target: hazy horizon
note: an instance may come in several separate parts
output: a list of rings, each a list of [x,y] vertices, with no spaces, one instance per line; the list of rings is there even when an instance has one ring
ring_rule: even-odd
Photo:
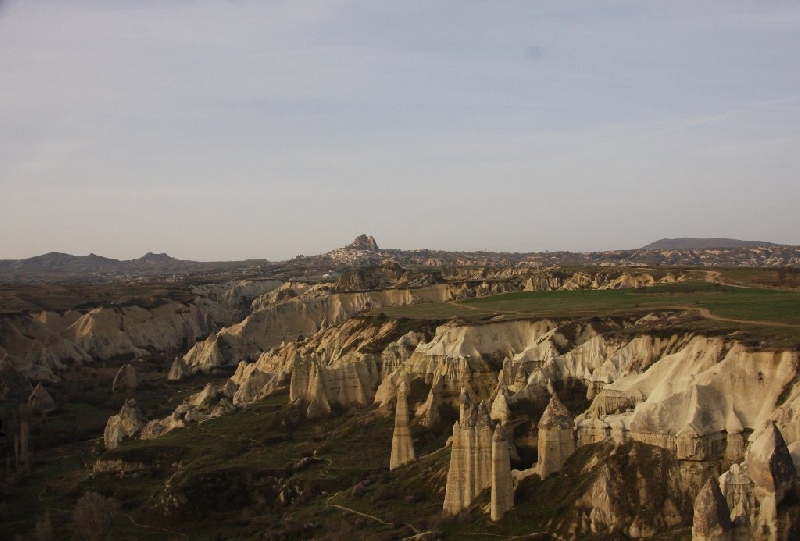
[[[128,260],[153,252],[196,261],[281,260],[342,248],[360,233],[373,234],[381,248],[524,252],[636,249],[662,238],[715,237],[800,245],[800,152],[800,6],[790,2],[520,2],[374,2],[338,0],[300,2],[204,1],[190,2],[0,1],[0,183],[4,204],[0,219],[0,259],[22,259],[53,251]]]

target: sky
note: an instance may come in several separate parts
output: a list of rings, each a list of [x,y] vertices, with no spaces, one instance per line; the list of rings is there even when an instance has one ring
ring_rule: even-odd
[[[287,259],[299,254],[313,255],[346,245],[361,233],[373,234],[381,248],[512,251],[595,251],[636,248],[664,237],[725,237],[800,245],[800,4],[793,1],[577,1],[173,0],[0,0],[0,258],[25,258],[52,251],[131,259],[150,251],[193,260]]]

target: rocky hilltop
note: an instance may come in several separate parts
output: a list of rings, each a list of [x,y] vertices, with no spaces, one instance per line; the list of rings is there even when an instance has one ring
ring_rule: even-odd
[[[378,245],[373,236],[367,236],[366,234],[362,234],[357,237],[353,242],[346,247],[346,249],[357,250],[363,250],[375,252],[379,251]]]

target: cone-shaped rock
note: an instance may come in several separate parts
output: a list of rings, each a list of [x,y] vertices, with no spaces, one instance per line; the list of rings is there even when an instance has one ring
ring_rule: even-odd
[[[574,421],[567,408],[553,395],[539,422],[538,448],[539,460],[538,465],[539,475],[543,479],[552,473],[560,471],[567,458],[575,451]]]
[[[49,412],[56,409],[56,405],[52,397],[43,386],[40,382],[35,388],[28,399],[28,403],[32,411],[45,412]]]
[[[398,389],[395,419],[395,424],[392,441],[392,448],[390,460],[390,469],[393,470],[415,459],[415,454],[409,426],[409,418],[407,400],[408,390],[408,386],[405,381],[402,381]]]
[[[308,390],[308,404],[306,412],[308,418],[314,418],[329,414],[331,410],[325,390],[325,387],[320,367],[316,363],[312,363],[309,377]]]
[[[173,362],[167,377],[167,381],[180,381],[186,378],[189,372],[188,367],[182,357],[177,356]]]
[[[770,422],[760,433],[754,434],[755,438],[747,454],[745,462],[747,472],[756,487],[775,494],[775,504],[780,504],[786,494],[793,486],[795,475],[793,460],[783,437],[774,422]]]
[[[710,477],[703,487],[695,500],[692,533],[692,541],[733,541],[733,525],[730,519],[730,513],[727,502],[721,491],[716,478]]]
[[[496,396],[492,404],[490,415],[492,419],[502,424],[506,424],[511,415],[510,409],[508,403],[509,396],[508,395],[508,391],[504,383],[501,381],[498,385]]]

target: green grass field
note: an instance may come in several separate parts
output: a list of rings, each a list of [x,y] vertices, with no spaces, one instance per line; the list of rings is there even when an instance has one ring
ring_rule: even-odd
[[[388,316],[426,319],[456,317],[477,320],[503,315],[564,318],[670,309],[707,309],[713,316],[724,319],[743,320],[764,323],[780,323],[800,326],[800,292],[757,288],[744,288],[718,285],[702,282],[690,282],[636,289],[517,292],[439,304],[422,304],[379,309]]]

